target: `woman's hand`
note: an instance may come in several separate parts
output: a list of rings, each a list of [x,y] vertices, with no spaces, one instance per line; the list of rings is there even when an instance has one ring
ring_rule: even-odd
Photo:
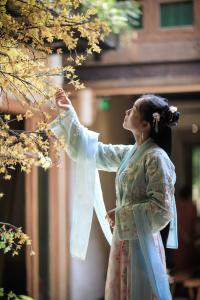
[[[114,228],[115,224],[115,211],[111,210],[113,211],[108,212],[110,211],[108,211],[106,216],[105,217],[107,220],[111,228]]]
[[[56,105],[60,108],[64,110],[67,110],[70,104],[71,105],[72,105],[70,100],[66,94],[65,93],[63,89],[60,89],[56,92],[55,97]]]

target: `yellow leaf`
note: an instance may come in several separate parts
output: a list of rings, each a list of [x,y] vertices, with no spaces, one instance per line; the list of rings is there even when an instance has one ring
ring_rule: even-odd
[[[33,115],[32,111],[28,110],[27,110],[24,116],[26,119],[31,118]]]
[[[5,116],[4,114],[4,119],[9,121],[10,120],[10,116],[11,115],[7,114]]]
[[[34,256],[35,254],[36,253],[32,250],[30,253],[30,256]]]
[[[10,180],[11,179],[11,175],[8,175],[8,174],[4,176],[5,181],[6,180]]]
[[[20,114],[16,116],[17,120],[18,121],[19,121],[23,120],[23,116]]]
[[[15,250],[12,254],[12,256],[13,256],[20,254],[16,251]]]
[[[44,116],[48,121],[51,117],[48,113],[44,112],[43,113]]]
[[[56,52],[58,53],[56,54],[62,54],[62,48],[58,48]]]

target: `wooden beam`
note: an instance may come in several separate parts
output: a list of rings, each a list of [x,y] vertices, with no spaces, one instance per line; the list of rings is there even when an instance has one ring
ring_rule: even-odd
[[[200,91],[200,83],[198,84],[185,84],[167,85],[161,84],[163,85],[159,85],[129,86],[124,86],[119,84],[119,82],[112,82],[111,81],[110,86],[107,81],[105,82],[101,82],[87,83],[86,87],[91,89],[96,97],[104,96],[131,95],[139,95],[147,93],[165,94],[184,93],[199,93]],[[71,98],[76,99],[77,97],[77,92],[75,91],[70,90]],[[70,91],[69,90],[66,86],[65,89],[68,93]]]
[[[200,84],[193,84],[195,85],[189,84],[191,85],[172,85],[168,86],[164,85],[160,86],[142,86],[122,87],[100,87],[93,85],[95,86],[86,86],[92,88],[93,90],[95,95],[98,96],[104,96],[125,95],[133,95],[149,93],[165,94],[168,93],[185,93],[196,92],[200,92]]]
[[[156,78],[158,80],[163,78],[169,80],[167,79],[177,78],[181,77],[186,79],[188,78],[199,78],[200,74],[200,61],[188,61],[184,62],[168,62],[146,63],[124,64],[106,65],[102,66],[98,65],[92,66],[82,66],[77,69],[77,74],[82,81],[88,83],[96,81],[96,82],[105,81],[115,80],[122,81],[122,80],[126,81],[130,80],[134,81],[141,80],[152,79]]]

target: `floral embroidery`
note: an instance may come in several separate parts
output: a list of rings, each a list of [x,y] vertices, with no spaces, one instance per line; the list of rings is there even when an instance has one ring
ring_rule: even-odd
[[[119,240],[116,228],[114,228],[113,239],[111,248],[110,252],[108,269],[106,282],[105,293],[105,300],[138,300],[132,298],[131,293],[132,280],[134,280],[134,276],[137,276],[137,274],[132,274],[131,265],[135,262],[132,262],[133,256],[130,252],[130,241],[126,240]],[[155,234],[154,236],[155,244],[164,266],[165,268],[165,256],[164,249],[159,235]],[[149,300],[157,300],[151,291],[149,295]],[[133,251],[134,254],[134,248]]]

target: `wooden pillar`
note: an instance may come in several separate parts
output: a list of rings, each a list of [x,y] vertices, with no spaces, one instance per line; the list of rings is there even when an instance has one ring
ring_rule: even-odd
[[[75,100],[74,98],[73,104],[78,115],[81,123],[86,126],[91,126],[93,123],[96,116],[97,106],[96,98],[94,94],[93,89],[87,88],[86,89],[78,91],[75,95]]]
[[[69,259],[69,249],[68,245],[69,235],[69,214],[68,203],[69,205],[68,196],[68,178],[67,174],[69,173],[69,162],[66,154],[62,153],[60,161],[60,167],[53,167],[50,169],[49,184],[49,241],[50,256],[49,258],[50,268],[49,266],[50,274],[50,299],[55,300],[64,300],[68,299],[68,295],[69,291],[68,285]]]
[[[69,168],[69,161],[67,157],[66,153],[63,152],[60,159],[60,167],[53,166],[49,171],[49,259],[50,299],[53,300],[64,300],[68,299],[69,290],[68,286],[69,276],[68,277],[69,269],[69,252],[68,248],[69,232],[69,185],[68,180]],[[52,67],[54,66],[58,66],[62,67],[62,55],[54,55],[49,57],[48,65]],[[53,80],[55,85],[61,87],[63,86],[64,76],[54,76]]]
[[[38,172],[36,167],[32,167],[31,173],[25,175],[25,184],[26,214],[26,232],[32,241],[32,247],[35,252],[35,256],[30,256],[29,248],[27,248],[26,253],[27,280],[27,290],[29,295],[35,299],[39,299],[39,251],[38,228]],[[29,118],[26,122],[26,130],[31,130],[34,128],[35,120]]]
[[[194,3],[194,23],[195,29],[197,33],[200,33],[200,20],[199,16],[200,6],[200,2],[199,0],[195,0]],[[199,44],[198,42],[198,46],[199,48]]]

